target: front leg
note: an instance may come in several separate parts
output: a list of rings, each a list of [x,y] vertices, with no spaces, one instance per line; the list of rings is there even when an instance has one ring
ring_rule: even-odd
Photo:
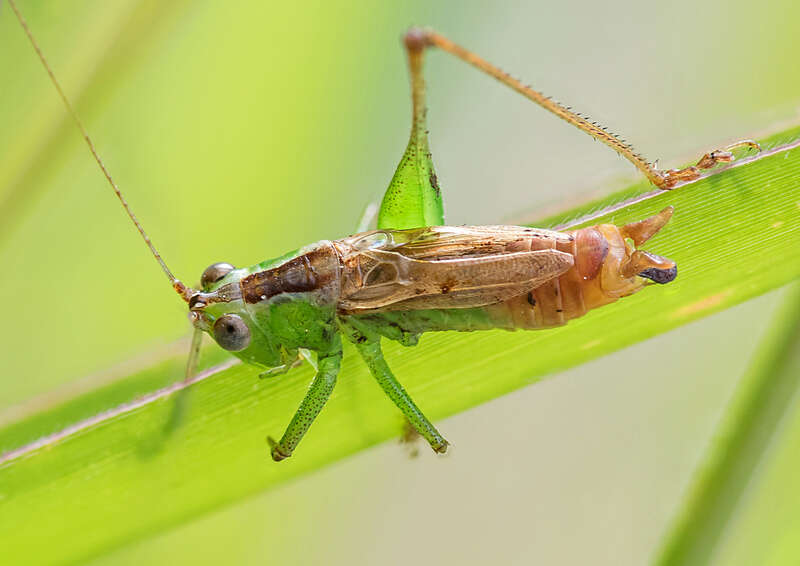
[[[283,375],[289,372],[292,368],[297,367],[302,363],[303,359],[298,350],[288,350],[284,347],[280,347],[281,363],[280,365],[270,368],[260,373],[258,377],[261,379],[265,379]]]
[[[271,436],[267,439],[271,448],[271,455],[274,461],[280,461],[291,456],[296,447],[326,403],[334,388],[342,357],[342,349],[340,335],[336,333],[327,351],[319,353],[317,373],[307,393],[287,428],[281,440],[277,443]]]
[[[300,366],[304,361],[309,363],[313,368],[316,373],[318,366],[312,355],[311,351],[305,348],[299,348],[289,353],[286,349],[282,349],[282,364],[278,366],[270,368],[259,374],[259,379],[265,379],[280,376],[286,374],[292,369]]]

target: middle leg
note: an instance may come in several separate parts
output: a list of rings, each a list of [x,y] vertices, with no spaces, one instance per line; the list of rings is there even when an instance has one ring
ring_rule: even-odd
[[[379,339],[372,341],[366,341],[362,343],[355,343],[356,347],[366,363],[370,371],[386,394],[403,413],[415,430],[428,441],[434,451],[442,454],[446,452],[449,444],[430,421],[426,417],[413,401],[403,387],[397,380],[391,371],[383,356]]]

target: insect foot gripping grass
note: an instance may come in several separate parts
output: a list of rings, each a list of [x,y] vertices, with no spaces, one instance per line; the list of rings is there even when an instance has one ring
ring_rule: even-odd
[[[378,229],[335,240],[317,242],[276,259],[241,268],[225,263],[214,263],[202,273],[200,290],[187,287],[171,273],[128,205],[101,160],[15,4],[8,1],[112,189],[179,296],[187,303],[195,334],[187,366],[187,377],[193,373],[202,333],[208,333],[223,348],[247,363],[263,368],[262,377],[274,377],[289,371],[309,350],[316,354],[317,372],[306,395],[280,440],[269,439],[272,458],[277,461],[290,457],[333,391],[343,354],[342,339],[352,342],[377,382],[435,452],[445,453],[449,443],[416,405],[385,362],[380,345],[383,337],[413,347],[424,332],[449,330],[466,331],[489,329],[541,329],[558,326],[651,285],[670,283],[678,274],[675,262],[639,248],[668,222],[673,212],[670,206],[649,218],[621,226],[602,224],[564,232],[514,226],[444,226],[442,198],[427,141],[423,59],[426,49],[436,47],[472,65],[614,149],[631,162],[658,188],[666,190],[699,177],[700,171],[734,159],[731,150],[740,146],[760,149],[750,140],[704,155],[694,166],[662,172],[636,154],[630,146],[591,121],[531,89],[477,56],[435,32],[414,28],[403,38],[410,68],[413,116],[409,143],[384,197],[378,215]]]

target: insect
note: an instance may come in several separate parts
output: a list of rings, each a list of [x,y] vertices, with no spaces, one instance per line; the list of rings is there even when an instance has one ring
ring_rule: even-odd
[[[190,288],[173,275],[131,210],[93,146],[15,4],[9,2],[112,189],[179,296],[187,303],[194,334],[186,375],[192,374],[203,332],[246,363],[263,368],[262,377],[276,377],[290,370],[306,352],[315,352],[317,372],[306,395],[279,441],[269,437],[271,456],[276,462],[291,456],[332,393],[343,356],[343,339],[352,342],[380,386],[435,452],[446,453],[448,442],[411,399],[386,363],[380,345],[384,338],[412,347],[426,331],[472,331],[486,329],[542,329],[561,325],[590,311],[637,292],[652,283],[667,284],[677,277],[676,262],[639,248],[671,219],[671,206],[649,218],[622,226],[603,224],[566,232],[515,226],[447,226],[444,222],[442,197],[428,146],[423,61],[427,49],[437,48],[467,62],[614,149],[633,164],[658,188],[666,190],[698,177],[701,171],[733,159],[732,149],[743,146],[758,149],[757,143],[746,140],[704,155],[694,166],[662,172],[636,154],[631,147],[603,128],[527,86],[435,31],[413,28],[403,37],[411,75],[412,127],[408,145],[378,211],[377,229],[338,239],[318,242],[274,259],[239,269],[227,263],[214,263],[202,273],[200,289]]]

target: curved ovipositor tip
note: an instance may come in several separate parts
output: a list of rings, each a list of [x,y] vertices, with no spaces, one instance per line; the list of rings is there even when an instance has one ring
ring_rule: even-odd
[[[646,269],[639,273],[638,276],[648,279],[658,284],[665,284],[674,280],[677,275],[677,266],[673,265],[672,267],[667,269],[651,268]]]
[[[632,253],[629,260],[620,267],[620,273],[623,277],[628,278],[639,275],[660,283],[665,283],[674,279],[677,274],[677,270],[675,262],[669,259],[641,250],[637,250]]]

